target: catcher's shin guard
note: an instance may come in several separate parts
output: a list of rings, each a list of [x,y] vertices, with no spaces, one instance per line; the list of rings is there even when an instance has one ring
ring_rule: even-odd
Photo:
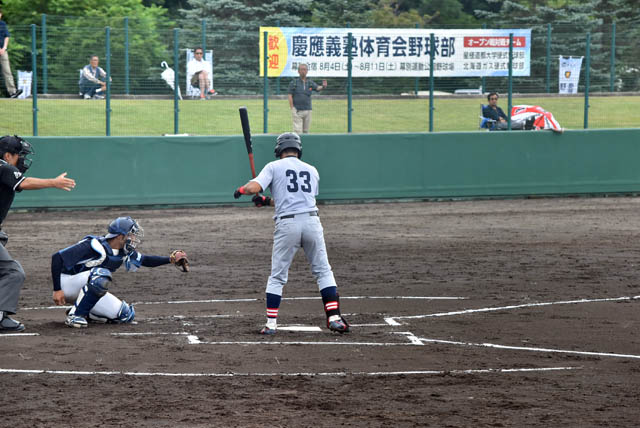
[[[124,301],[122,301],[122,305],[118,314],[118,318],[114,321],[117,323],[132,323],[135,317],[135,313],[134,306],[128,304]]]

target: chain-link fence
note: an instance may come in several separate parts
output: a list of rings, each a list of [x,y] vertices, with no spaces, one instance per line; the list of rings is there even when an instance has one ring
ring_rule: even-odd
[[[248,106],[254,132],[276,133],[291,130],[291,120],[286,93],[291,78],[282,77],[266,79],[260,77],[259,22],[252,31],[208,22],[178,22],[178,28],[158,28],[151,23],[133,17],[103,20],[48,16],[32,26],[11,26],[10,60],[15,77],[19,71],[35,71],[36,98],[0,100],[4,121],[0,125],[0,133],[51,135],[155,135],[179,133],[202,135],[240,134],[237,107]],[[637,112],[640,105],[640,58],[637,38],[640,28],[636,23],[623,25],[605,24],[586,29],[569,24],[539,24],[531,26],[531,71],[528,77],[514,77],[512,81],[513,104],[539,104],[554,114],[563,127],[570,128],[597,127],[638,127]],[[485,92],[496,91],[503,94],[500,103],[506,103],[509,79],[505,77],[436,77],[431,89],[428,70],[423,77],[377,77],[331,78],[325,91],[313,97],[314,116],[311,133],[365,132],[420,132],[429,130],[429,90],[433,89],[433,131],[477,130],[480,104],[486,103]],[[186,64],[187,50],[200,47],[213,52],[213,86],[219,95],[202,103],[187,96]],[[101,66],[110,73],[112,79],[107,100],[83,100],[79,95],[79,71],[90,62],[90,55],[98,55]],[[589,55],[589,83],[585,79],[587,63],[583,62],[578,95],[558,96],[559,56],[581,57]],[[177,71],[182,100],[174,100],[174,93],[162,76],[162,61]],[[585,100],[584,91],[589,89],[590,99]],[[505,23],[499,28],[516,28]]]

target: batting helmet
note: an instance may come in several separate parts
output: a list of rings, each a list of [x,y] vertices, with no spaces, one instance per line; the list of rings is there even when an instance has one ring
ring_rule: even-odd
[[[298,154],[298,158],[302,158],[302,145],[301,140],[298,134],[291,132],[281,134],[277,139],[277,142],[275,148],[275,157],[279,159],[283,151],[289,149],[293,149],[297,150]]]
[[[18,154],[19,156],[18,162],[16,166],[20,172],[24,173],[28,170],[32,162],[27,156],[35,153],[31,145],[24,139],[16,135],[12,136],[7,135],[0,138],[0,156],[4,156],[5,153]]]

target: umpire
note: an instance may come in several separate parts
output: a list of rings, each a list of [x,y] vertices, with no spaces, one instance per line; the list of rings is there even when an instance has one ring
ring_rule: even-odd
[[[23,176],[32,163],[28,156],[34,153],[30,144],[19,136],[5,136],[0,139],[0,333],[7,333],[23,331],[26,326],[8,316],[16,313],[20,290],[25,278],[25,273],[19,262],[13,259],[6,249],[8,236],[2,229],[2,223],[6,217],[11,206],[16,192],[49,188],[57,188],[68,191],[75,187],[75,180],[66,177],[66,172],[53,179],[43,179]]]

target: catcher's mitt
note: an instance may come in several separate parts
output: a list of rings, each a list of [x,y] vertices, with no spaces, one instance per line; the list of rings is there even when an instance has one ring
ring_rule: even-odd
[[[170,256],[170,261],[176,268],[185,272],[189,272],[189,264],[186,252],[182,250],[174,250]]]

